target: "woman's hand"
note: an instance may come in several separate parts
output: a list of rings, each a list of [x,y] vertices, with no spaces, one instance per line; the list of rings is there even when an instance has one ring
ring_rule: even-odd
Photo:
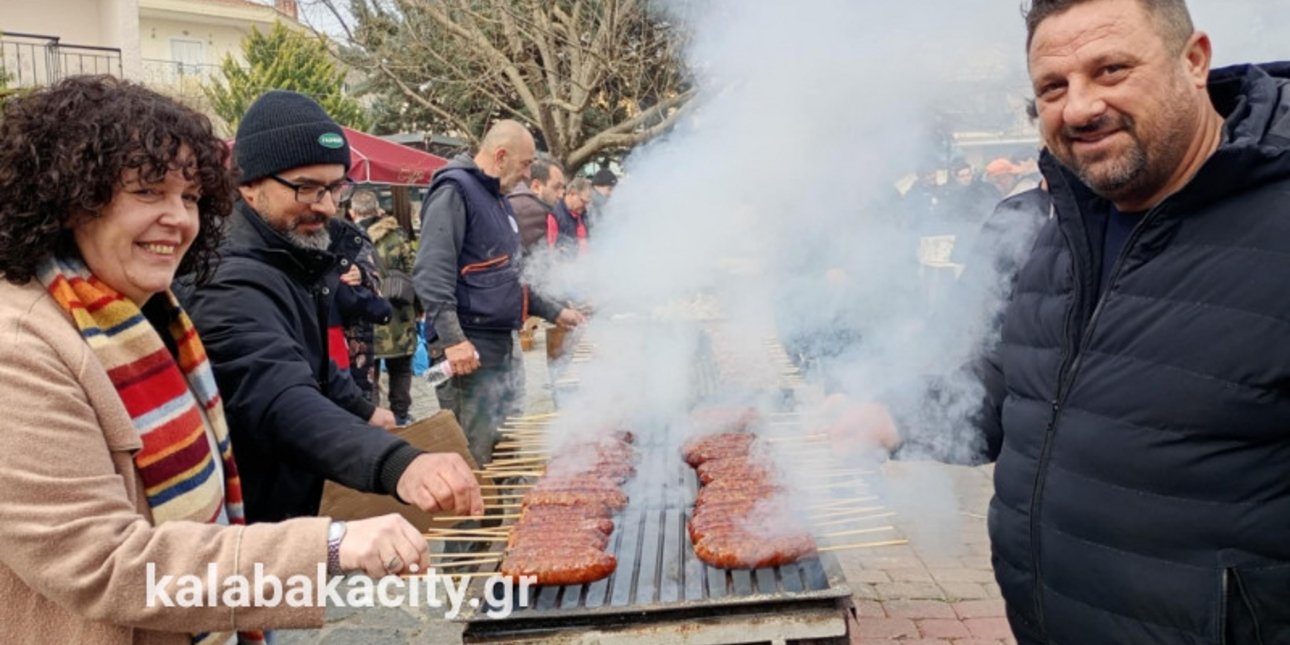
[[[429,564],[428,545],[419,531],[403,517],[397,514],[390,514],[378,517],[347,522],[347,530],[339,546],[339,565],[343,571],[362,571],[372,578],[379,578],[389,575],[425,571]]]

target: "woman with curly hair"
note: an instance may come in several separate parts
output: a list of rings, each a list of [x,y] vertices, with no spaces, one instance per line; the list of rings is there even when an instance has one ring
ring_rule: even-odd
[[[322,566],[330,571],[361,570],[377,577],[426,565],[426,543],[417,531],[398,515],[341,524],[317,517],[246,526],[242,517],[241,490],[219,396],[199,337],[169,288],[177,271],[204,278],[220,239],[220,222],[230,212],[232,188],[226,169],[227,151],[205,117],[141,86],[107,77],[75,77],[4,103],[0,117],[0,417],[0,641],[99,644],[262,642],[264,628],[322,626],[324,607],[255,607],[225,593],[196,607],[166,607],[148,602],[151,585],[172,599],[182,590],[181,575],[255,578],[256,567],[284,582],[297,574],[316,581]]]

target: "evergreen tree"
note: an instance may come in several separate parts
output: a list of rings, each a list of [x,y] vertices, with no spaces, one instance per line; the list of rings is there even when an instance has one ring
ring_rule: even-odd
[[[358,130],[367,129],[367,117],[362,107],[352,98],[342,93],[345,70],[337,67],[321,40],[289,29],[278,22],[268,34],[262,33],[254,27],[241,45],[248,66],[244,67],[230,54],[225,56],[221,66],[223,80],[216,78],[202,88],[216,113],[234,131],[247,109],[263,92],[274,89],[292,90],[312,97],[339,123]]]

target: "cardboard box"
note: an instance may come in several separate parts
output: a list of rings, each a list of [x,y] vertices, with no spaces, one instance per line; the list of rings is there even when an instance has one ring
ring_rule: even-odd
[[[324,488],[320,514],[341,520],[355,520],[393,513],[399,513],[420,529],[453,526],[457,521],[433,521],[432,516],[414,506],[402,504],[391,495],[379,495],[360,492],[328,480]],[[443,410],[430,417],[419,420],[406,427],[397,429],[394,433],[414,446],[431,453],[454,452],[462,456],[473,470],[479,469],[470,454],[464,433],[451,411]]]

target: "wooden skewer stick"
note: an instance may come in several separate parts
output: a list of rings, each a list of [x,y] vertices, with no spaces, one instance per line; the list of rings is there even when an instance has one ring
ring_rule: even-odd
[[[546,441],[538,439],[526,440],[519,440],[500,442],[494,446],[495,453],[501,451],[516,449],[545,448]]]
[[[824,519],[844,516],[885,510],[885,507],[879,506],[870,506],[829,512],[811,515],[812,519]]]
[[[472,560],[437,563],[432,563],[432,566],[437,569],[457,567],[476,566],[484,564],[494,564],[501,561],[500,557],[483,558]]]
[[[830,545],[816,548],[817,552],[832,552],[844,550],[871,548],[886,546],[891,546],[908,544],[908,539],[893,540],[870,542],[842,545]]]
[[[841,507],[862,502],[871,502],[879,500],[877,496],[866,496],[853,498],[837,500],[822,504],[808,506],[807,508],[811,510],[837,510]]]
[[[502,495],[481,495],[482,500],[508,500],[519,499],[523,497],[523,493],[516,493],[518,494]]]
[[[496,514],[498,515],[476,516],[439,516],[432,518],[437,521],[467,521],[474,520],[476,521],[485,519],[490,520],[495,520],[518,519],[521,514]]]
[[[787,434],[770,437],[761,437],[762,440],[773,443],[798,441],[805,442],[817,442],[823,440],[828,440],[829,435],[822,433],[813,433],[802,435],[795,435]]]
[[[484,571],[482,572],[470,572],[443,574],[437,574],[437,578],[441,579],[448,578],[459,578],[490,577],[500,575],[494,571]],[[414,574],[403,574],[401,577],[405,579],[410,579],[425,578],[429,574],[423,573],[418,573]]]
[[[422,533],[422,536],[432,542],[506,542],[508,538],[504,535],[497,535],[497,537],[484,537],[484,535],[439,535]]]
[[[889,518],[898,514],[894,512],[877,513],[879,514],[857,516],[843,519],[832,520],[825,522],[814,522],[815,527],[833,526],[874,519]]]
[[[506,419],[507,421],[518,420],[529,420],[550,419],[558,416],[560,412],[549,412],[545,413],[540,413],[510,417]]]
[[[434,553],[430,555],[432,561],[436,559],[449,560],[466,560],[471,559],[494,558],[502,556],[502,552],[486,551],[484,552],[460,553]]]
[[[896,527],[889,525],[884,526],[840,531],[817,536],[821,538],[828,538],[848,536],[890,531],[894,531]]]
[[[438,558],[441,559],[470,559],[495,556],[500,554],[493,552],[454,553],[445,553],[430,554],[432,559]]]
[[[820,472],[820,474],[827,475],[835,475],[839,476],[852,475],[868,475],[875,474],[876,471],[869,469],[831,469]]]
[[[545,474],[545,470],[514,470],[506,468],[493,469],[486,472],[496,479],[505,479],[519,477],[540,477]]]
[[[525,464],[544,463],[550,459],[546,456],[536,456],[534,457],[519,457],[496,460],[484,467],[487,469],[494,470],[498,467],[505,467],[520,464]]]
[[[532,488],[536,485],[532,484],[514,483],[516,484],[485,484],[480,486],[481,489],[488,490],[522,489]]]
[[[435,538],[458,537],[481,539],[501,537],[505,537],[509,535],[509,531],[499,531],[495,532],[463,533],[441,533],[429,532],[423,533],[423,537],[430,539]],[[462,554],[444,553],[439,554],[431,554],[431,557],[441,556],[446,557],[460,557]]]
[[[524,457],[541,457],[549,460],[553,453],[549,450],[535,449],[541,446],[535,446],[534,449],[525,449],[500,452],[495,452],[495,462]],[[497,458],[497,455],[502,455],[502,458]]]
[[[790,487],[794,490],[801,491],[814,491],[829,490],[848,489],[860,493],[860,489],[864,487],[863,483],[841,482],[837,483],[828,483],[816,484],[808,486],[796,486]]]
[[[465,528],[443,528],[431,527],[423,533],[429,534],[432,533],[439,535],[470,535],[474,534],[487,535],[495,535],[501,533],[508,533],[510,526],[493,526],[491,527]]]

